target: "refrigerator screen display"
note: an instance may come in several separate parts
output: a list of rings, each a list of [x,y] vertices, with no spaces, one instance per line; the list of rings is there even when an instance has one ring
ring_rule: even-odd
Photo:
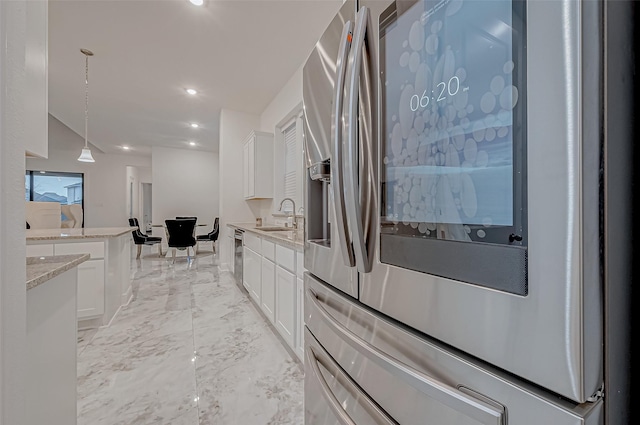
[[[525,231],[526,207],[524,105],[524,23],[519,15],[525,4],[509,1],[421,0],[381,24],[381,40],[382,134],[382,203],[381,220],[393,233],[439,239],[507,244],[522,242]]]

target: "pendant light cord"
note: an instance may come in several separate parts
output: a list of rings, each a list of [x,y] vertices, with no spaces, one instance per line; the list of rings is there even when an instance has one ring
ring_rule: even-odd
[[[89,84],[88,79],[88,67],[89,55],[85,54],[85,148],[88,148],[88,106],[89,102],[88,85]]]

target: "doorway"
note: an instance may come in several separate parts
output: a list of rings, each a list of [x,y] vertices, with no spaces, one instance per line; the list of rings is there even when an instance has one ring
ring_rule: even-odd
[[[151,234],[152,230],[152,183],[141,183],[142,193],[142,227],[143,231],[147,234]]]

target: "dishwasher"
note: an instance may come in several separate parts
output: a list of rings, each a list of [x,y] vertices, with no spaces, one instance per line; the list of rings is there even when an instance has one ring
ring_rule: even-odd
[[[246,291],[243,285],[243,238],[244,230],[236,229],[234,233],[234,277],[237,284],[241,290]]]

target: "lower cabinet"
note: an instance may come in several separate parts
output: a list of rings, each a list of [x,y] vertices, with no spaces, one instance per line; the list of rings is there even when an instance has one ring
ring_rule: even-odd
[[[227,262],[231,274],[234,274],[235,254],[235,239],[233,235],[231,235],[227,237],[228,241],[227,242],[228,245]]]
[[[258,305],[260,305],[261,291],[261,261],[262,257],[257,253],[245,245],[243,252],[244,255],[243,260],[243,284],[251,296]]]
[[[261,272],[262,278],[261,307],[262,310],[269,320],[273,323],[275,322],[275,307],[276,303],[275,298],[276,294],[275,285],[275,265],[272,261],[265,257],[262,257],[262,268]]]
[[[276,265],[276,298],[275,321],[275,325],[282,336],[292,349],[294,348],[296,327],[296,303],[297,299],[296,288],[296,275],[278,265]]]
[[[249,235],[245,234],[245,242],[243,250],[243,285],[247,290],[251,298],[275,328],[291,350],[303,362],[304,357],[304,296],[302,251],[298,251],[272,241],[260,238],[253,234]]]
[[[304,355],[304,286],[303,279],[297,277],[297,282],[296,289],[297,295],[296,310],[296,336],[295,351],[301,361],[303,361]]]
[[[77,313],[78,319],[100,316],[104,313],[104,259],[98,259],[94,260],[90,260],[80,264],[77,268],[77,282],[78,286],[77,291],[77,305],[78,309]]]

